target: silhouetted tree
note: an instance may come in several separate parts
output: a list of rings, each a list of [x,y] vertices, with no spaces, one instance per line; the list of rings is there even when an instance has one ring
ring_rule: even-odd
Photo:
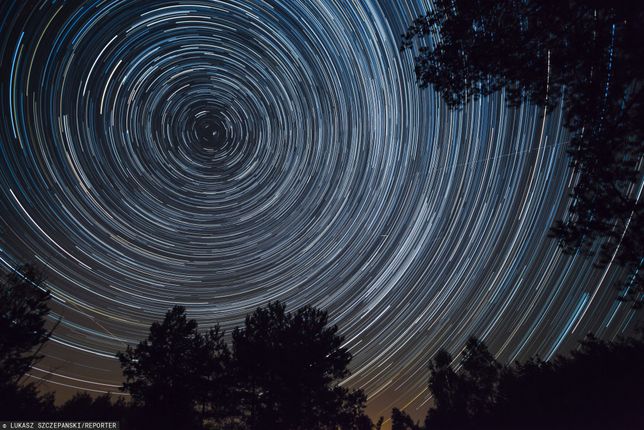
[[[565,252],[595,253],[597,243],[601,243],[601,265],[606,265],[616,254],[616,261],[632,269],[624,297],[638,305],[644,291],[642,272],[644,261],[644,228],[641,201],[637,198],[642,177],[641,159],[644,154],[644,70],[641,66],[644,50],[644,3],[635,1],[565,0],[435,0],[431,11],[415,20],[404,35],[401,50],[411,49],[417,39],[420,45],[415,58],[415,72],[421,87],[431,86],[442,95],[448,106],[457,108],[479,97],[503,90],[509,106],[516,106],[525,101],[553,109],[563,100],[565,123],[572,135],[568,150],[576,176],[572,202],[566,217],[551,230]]]
[[[41,396],[33,383],[25,383],[23,378],[33,364],[42,359],[41,349],[51,335],[57,324],[52,328],[46,329],[46,318],[49,312],[48,302],[51,294],[45,289],[42,275],[33,266],[22,266],[4,275],[0,283],[0,415],[4,418],[22,419],[47,418],[52,415],[54,410],[53,395]]]
[[[284,304],[274,302],[259,308],[245,319],[244,329],[236,329],[233,333],[233,362],[236,370],[235,374],[240,400],[242,418],[249,429],[278,429],[282,430],[299,429],[355,429],[364,422],[363,413],[365,397],[361,391],[351,391],[337,384],[349,374],[348,366],[352,355],[341,346],[343,338],[337,334],[337,326],[327,327],[328,320],[326,312],[307,306],[292,313],[286,313]]]
[[[42,358],[40,351],[42,347],[49,338],[52,332],[46,328],[46,318],[49,312],[48,302],[50,298],[50,292],[43,287],[43,276],[30,266],[23,266],[6,274],[0,285],[0,383],[17,383],[25,374],[33,364]]]
[[[212,385],[218,383],[219,367],[218,359],[227,360],[228,353],[225,345],[221,341],[221,333],[216,327],[205,335],[199,334],[197,321],[187,319],[184,307],[176,306],[166,314],[162,323],[153,323],[147,340],[141,342],[134,348],[128,346],[125,352],[118,352],[125,379],[124,389],[131,394],[132,402],[138,413],[138,419],[145,419],[145,428],[199,428],[205,413],[206,403],[211,410],[215,400],[212,393],[216,392]]]
[[[421,430],[420,426],[414,422],[410,416],[406,413],[396,408],[393,408],[391,417],[392,425],[392,430]]]
[[[461,370],[458,374],[451,368],[452,356],[444,350],[440,351],[429,364],[430,374],[429,388],[434,397],[436,406],[429,410],[426,422],[428,429],[431,422],[431,428],[456,428],[470,426],[475,418],[478,422],[488,415],[494,403],[501,367],[488,350],[484,343],[472,336],[467,342],[460,362]]]
[[[128,408],[124,400],[120,398],[113,403],[109,394],[93,397],[84,391],[83,393],[78,393],[59,407],[57,415],[57,418],[61,420],[80,421],[121,421],[122,428],[124,417],[126,417]]]
[[[466,402],[466,407],[467,415],[472,417],[475,416],[482,417],[488,414],[496,398],[496,393],[501,366],[488,350],[486,345],[481,341],[474,337],[470,337],[467,341],[461,362],[462,370],[460,375],[463,385],[462,389]]]
[[[361,415],[357,420],[355,428],[357,430],[381,430],[384,422],[384,417],[381,416],[377,422],[373,423],[369,417],[365,415]]]
[[[202,397],[197,399],[199,412],[203,420],[208,420],[212,423],[225,424],[225,429],[233,429],[233,422],[229,422],[229,418],[235,416],[238,410],[238,399],[233,388],[235,384],[234,376],[231,369],[231,353],[224,339],[224,334],[218,326],[214,326],[203,337],[204,344],[195,351],[195,362],[200,378],[199,385],[197,391]]]
[[[452,428],[449,426],[460,424],[465,421],[466,415],[466,402],[462,392],[463,383],[461,377],[454,370],[451,366],[453,358],[446,350],[440,350],[436,355],[434,359],[430,361],[429,368],[430,373],[429,384],[429,389],[433,396],[435,407],[430,408],[426,420],[426,427],[429,428],[429,423],[432,422],[432,428]]]
[[[559,355],[550,361],[543,361],[538,356],[524,362],[502,367],[496,362],[483,343],[473,338],[469,340],[460,362],[461,368],[459,372],[452,371],[450,355],[443,351],[430,364],[430,390],[434,396],[435,406],[429,410],[425,426],[427,430],[444,429],[568,429],[573,428],[596,429],[614,428],[627,429],[644,428],[644,392],[640,389],[644,383],[644,341],[640,338],[621,339],[614,342],[605,342],[589,336],[568,356]]]
[[[548,363],[535,357],[523,364],[517,363],[506,372],[499,385],[499,393],[490,428],[509,429],[517,428],[520,422],[523,429],[568,429],[572,428],[599,429],[613,428],[626,429],[644,428],[644,412],[641,407],[644,402],[644,394],[641,388],[644,383],[644,342],[640,339],[632,338],[609,342],[599,340],[590,335],[568,356],[559,355]]]
[[[38,386],[33,383],[10,383],[0,385],[0,416],[4,420],[48,420],[54,418],[56,413],[54,393],[49,393],[41,394],[38,390]]]

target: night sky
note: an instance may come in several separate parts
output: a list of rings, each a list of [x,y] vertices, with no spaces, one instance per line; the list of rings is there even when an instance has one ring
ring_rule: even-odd
[[[0,262],[4,270],[30,260],[45,269],[53,295],[51,320],[63,319],[31,377],[48,379],[47,387],[63,394],[79,389],[99,392],[118,391],[121,376],[115,352],[146,337],[149,325],[178,303],[205,328],[217,323],[230,332],[248,313],[272,300],[284,300],[291,310],[310,304],[328,310],[354,357],[346,386],[364,389],[369,396],[368,411],[374,419],[398,406],[418,418],[428,409],[427,362],[440,347],[459,352],[469,335],[478,335],[502,361],[524,359],[537,352],[546,359],[571,349],[589,330],[606,339],[631,332],[637,317],[627,304],[616,302],[619,268],[593,269],[593,259],[563,255],[548,235],[549,227],[566,212],[573,172],[568,166],[561,112],[557,110],[544,119],[544,110],[528,106],[508,110],[501,93],[451,113],[431,89],[420,90],[415,81],[412,52],[399,53],[400,36],[411,20],[431,6],[422,0],[104,1],[3,0],[0,4],[0,231]]]

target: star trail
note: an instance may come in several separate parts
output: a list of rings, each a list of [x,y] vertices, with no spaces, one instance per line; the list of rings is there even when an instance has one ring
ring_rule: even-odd
[[[569,169],[560,109],[545,117],[542,109],[529,106],[509,110],[501,94],[478,101],[459,111],[450,111],[433,91],[417,88],[411,52],[399,53],[400,36],[411,20],[432,6],[421,0],[122,1],[3,1],[0,10],[2,128],[0,132],[0,263],[5,270],[30,260],[45,269],[53,296],[51,320],[63,319],[46,350],[47,359],[31,371],[32,379],[45,378],[52,390],[118,391],[121,379],[115,352],[145,337],[149,326],[175,304],[183,304],[203,328],[218,323],[229,332],[252,310],[272,300],[285,300],[290,310],[308,304],[328,310],[354,357],[346,386],[365,389],[371,416],[388,415],[394,405],[420,417],[428,408],[427,363],[439,348],[458,351],[471,333],[481,337],[500,360],[514,360],[538,353],[545,359],[573,347],[587,331],[609,340],[634,328],[636,315],[629,305],[614,301],[622,272],[615,266],[595,270],[592,258],[563,255],[547,231],[565,213],[575,172]]]

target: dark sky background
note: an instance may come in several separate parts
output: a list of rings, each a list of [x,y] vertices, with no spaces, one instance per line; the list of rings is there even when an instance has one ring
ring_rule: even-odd
[[[458,353],[471,333],[482,338],[501,361],[523,359],[538,352],[544,359],[568,350],[589,330],[608,340],[633,329],[637,316],[627,305],[616,302],[619,268],[593,269],[593,260],[563,255],[547,236],[549,227],[566,211],[573,173],[567,166],[564,131],[559,110],[544,119],[542,110],[528,106],[510,111],[500,94],[451,113],[432,90],[417,89],[411,53],[399,54],[400,33],[431,4],[420,0],[148,1],[32,1],[3,1],[0,6],[0,90],[2,121],[0,136],[0,263],[5,269],[29,260],[45,268],[54,297],[51,319],[63,319],[32,377],[48,379],[47,387],[66,395],[78,389],[96,392],[118,391],[120,372],[114,352],[145,337],[149,326],[175,304],[183,304],[204,329],[217,322],[229,331],[242,323],[244,315],[271,300],[284,300],[292,310],[307,303],[328,310],[354,356],[346,386],[364,388],[369,396],[368,412],[375,418],[396,406],[419,418],[428,408],[426,363],[440,347]]]

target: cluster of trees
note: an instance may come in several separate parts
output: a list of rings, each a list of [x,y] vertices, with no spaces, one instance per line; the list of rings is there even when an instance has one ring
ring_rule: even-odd
[[[560,355],[550,361],[544,361],[538,357],[506,366],[497,362],[484,343],[474,337],[468,340],[458,363],[447,351],[442,350],[431,360],[429,386],[434,402],[426,417],[424,427],[415,422],[405,413],[394,408],[392,416],[392,430],[501,429],[633,429],[644,428],[644,390],[644,341],[643,337],[604,342],[589,334],[569,356]]]
[[[42,347],[51,335],[53,329],[47,330],[45,322],[49,312],[48,301],[51,295],[43,286],[42,276],[32,268],[27,266],[19,268],[0,279],[0,418],[11,414],[24,417],[30,416],[35,418],[48,416],[55,410],[53,395],[40,395],[34,383],[24,383],[24,377],[32,365],[42,358],[40,352]]]
[[[231,347],[224,339],[224,334],[217,325],[206,332],[200,331],[196,321],[188,318],[183,307],[177,306],[167,312],[163,321],[152,324],[148,338],[118,354],[124,377],[123,390],[130,394],[130,400],[112,402],[109,395],[93,398],[86,393],[79,393],[59,408],[55,408],[53,394],[41,395],[34,384],[23,380],[31,365],[41,358],[39,351],[52,333],[44,328],[50,293],[42,288],[41,279],[31,269],[23,268],[7,275],[0,291],[0,417],[22,419],[96,419],[121,421],[123,428],[146,429],[244,429],[313,430],[317,429],[370,430],[373,424],[364,413],[366,395],[360,390],[350,390],[338,384],[349,374],[350,353],[342,346],[343,338],[337,334],[337,326],[328,326],[327,313],[308,306],[289,313],[280,302],[270,303],[247,316],[243,327],[233,330]]]
[[[184,308],[177,306],[167,312],[163,321],[152,324],[148,338],[118,354],[124,377],[123,390],[130,394],[127,403],[122,396],[114,402],[109,394],[94,397],[86,393],[79,393],[59,407],[55,407],[53,394],[40,394],[36,386],[24,378],[30,367],[41,358],[40,350],[52,333],[45,323],[50,295],[42,286],[42,279],[32,269],[23,268],[7,275],[0,284],[0,413],[1,419],[92,420],[118,420],[124,429],[331,430],[379,430],[383,424],[383,417],[375,425],[364,413],[366,395],[360,390],[349,390],[338,383],[349,374],[350,353],[344,348],[336,326],[328,327],[327,313],[309,306],[288,313],[282,303],[273,302],[247,316],[243,327],[234,330],[230,347],[218,325],[207,331],[200,330],[196,321],[188,318]],[[484,343],[475,338],[468,339],[458,362],[445,350],[440,350],[429,363],[429,389],[434,399],[424,424],[416,423],[403,411],[393,409],[391,417],[392,430],[475,429],[644,428],[644,364],[644,336],[607,342],[588,336],[570,356],[557,356],[554,360],[544,361],[537,357],[522,363],[503,365],[496,360]]]
[[[643,179],[642,161],[644,153],[644,69],[641,64],[644,57],[644,3],[630,0],[435,0],[431,11],[415,20],[403,36],[401,50],[414,49],[416,76],[421,87],[433,86],[451,108],[458,108],[479,97],[503,91],[510,107],[530,102],[551,111],[561,103],[567,128],[571,134],[568,151],[576,180],[569,209],[552,229],[552,234],[566,253],[600,254],[600,267],[613,260],[631,269],[623,291],[623,298],[641,307],[644,294],[644,223],[639,195]]]
[[[212,428],[243,429],[371,429],[371,422],[364,412],[366,397],[362,391],[340,387],[339,382],[349,374],[348,367],[352,355],[341,346],[343,339],[338,335],[336,326],[328,327],[326,312],[306,306],[290,314],[280,302],[272,302],[247,316],[243,328],[234,329],[230,349],[224,340],[222,331],[216,326],[204,334],[200,332],[196,321],[188,319],[184,308],[178,306],[169,311],[162,323],[154,323],[146,340],[118,355],[125,378],[124,389],[131,394],[136,413],[132,418],[135,424],[153,428],[201,428],[204,422]]]

